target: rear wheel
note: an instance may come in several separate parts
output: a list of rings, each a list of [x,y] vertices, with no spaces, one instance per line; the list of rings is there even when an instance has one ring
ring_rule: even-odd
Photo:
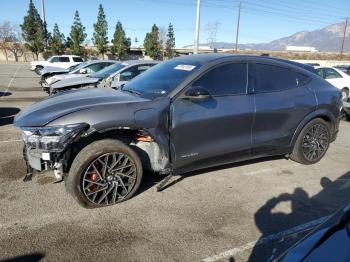
[[[78,202],[81,205],[88,208],[92,208],[113,205],[126,200],[132,197],[140,186],[143,174],[141,162],[136,153],[129,147],[119,141],[111,139],[106,139],[94,142],[84,148],[76,157],[73,162],[68,175],[65,181],[66,189]]]
[[[322,159],[328,149],[330,141],[330,128],[329,123],[320,118],[316,118],[308,123],[302,130],[299,135],[295,144],[293,151],[291,155],[291,159],[297,162],[304,164],[312,164],[316,163]]]

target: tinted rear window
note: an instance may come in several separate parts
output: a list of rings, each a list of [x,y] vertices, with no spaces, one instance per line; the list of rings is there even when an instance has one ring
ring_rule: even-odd
[[[76,62],[83,62],[83,59],[79,57],[73,57],[73,61]]]
[[[297,86],[297,81],[296,74],[291,70],[287,68],[271,65],[261,64],[257,64],[257,83],[255,86],[255,92],[270,92],[286,90]]]
[[[70,62],[69,57],[59,57],[59,62]]]

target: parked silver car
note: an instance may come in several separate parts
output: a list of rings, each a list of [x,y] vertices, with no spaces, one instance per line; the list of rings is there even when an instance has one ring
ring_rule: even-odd
[[[83,75],[92,74],[98,72],[103,69],[118,62],[114,60],[92,60],[94,61],[90,61],[84,62],[65,73],[57,74],[57,69],[53,69],[55,73],[51,76],[47,77],[46,78],[42,76],[41,86],[42,86],[45,91],[49,92],[50,88],[50,86],[54,83],[56,83],[65,79],[69,79],[79,77]],[[44,71],[47,75],[50,72],[45,72],[46,70],[44,67],[43,73]]]
[[[123,62],[116,63],[96,73],[87,75],[82,75],[78,77],[62,79],[61,81],[55,82],[50,86],[50,93],[52,94],[73,89],[83,88],[100,87],[111,87],[116,89],[125,83],[148,69],[158,63],[158,61],[132,60]]]

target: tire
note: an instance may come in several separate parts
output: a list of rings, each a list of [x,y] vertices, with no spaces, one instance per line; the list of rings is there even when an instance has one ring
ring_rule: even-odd
[[[142,181],[143,171],[141,161],[137,154],[129,147],[120,141],[112,139],[104,139],[92,143],[88,145],[80,151],[74,160],[65,181],[66,190],[73,196],[80,205],[86,208],[94,208],[112,205],[116,204],[131,198],[137,191]]]
[[[320,118],[317,118],[312,120],[303,128],[298,137],[294,146],[293,151],[290,157],[293,160],[302,164],[310,165],[319,162],[328,150],[331,138],[330,127],[329,123]],[[319,135],[312,137],[312,131],[316,131],[317,128]],[[313,134],[317,134],[316,132]]]

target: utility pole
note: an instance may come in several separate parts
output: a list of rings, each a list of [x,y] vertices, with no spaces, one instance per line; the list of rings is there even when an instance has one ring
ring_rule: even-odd
[[[41,4],[42,14],[42,20],[45,25],[46,20],[45,22],[45,13],[44,0],[41,0]]]
[[[241,1],[239,2],[238,11],[237,25],[236,34],[236,38],[235,51],[237,54],[238,46],[239,30],[240,22],[240,17],[241,5]]]
[[[197,4],[196,17],[196,25],[194,43],[194,51],[193,49],[194,54],[198,54],[199,40],[200,21],[200,0],[197,0]]]
[[[347,28],[348,22],[348,18],[346,18],[345,23],[344,32],[342,42],[340,54],[340,61],[342,58],[344,46],[346,35]]]

